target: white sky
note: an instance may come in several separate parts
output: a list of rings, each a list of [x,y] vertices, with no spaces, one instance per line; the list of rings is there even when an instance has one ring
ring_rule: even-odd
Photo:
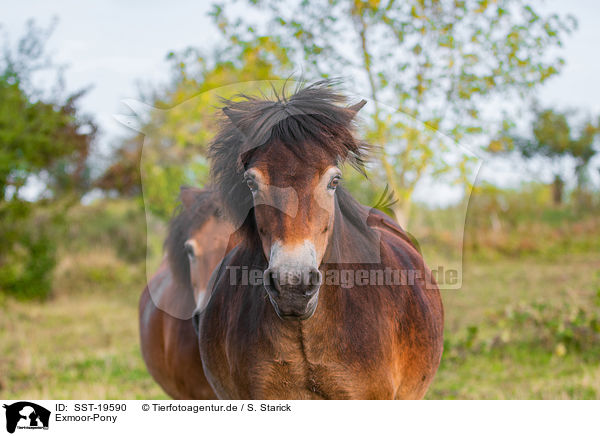
[[[24,33],[26,20],[33,17],[38,25],[47,26],[55,16],[60,21],[49,43],[50,49],[57,63],[66,63],[68,67],[65,76],[68,89],[73,90],[92,85],[93,89],[80,101],[84,110],[93,114],[104,132],[103,139],[127,131],[111,116],[124,110],[119,103],[122,98],[138,98],[136,83],[140,81],[154,83],[168,79],[168,71],[165,55],[172,50],[179,50],[191,45],[200,47],[211,43],[211,36],[215,34],[210,20],[206,15],[208,2],[180,1],[175,8],[173,3],[137,0],[126,2],[111,0],[92,2],[62,0],[53,2],[41,1],[6,2],[8,6],[0,8],[0,22],[13,41]]]
[[[34,18],[39,25],[46,26],[55,15],[60,20],[49,44],[56,61],[69,65],[65,75],[68,90],[72,91],[93,84],[93,88],[81,101],[81,107],[95,117],[102,130],[101,141],[106,144],[129,131],[113,118],[114,114],[128,112],[119,100],[139,97],[136,85],[139,81],[156,84],[169,78],[165,55],[172,50],[180,50],[189,46],[206,47],[216,40],[216,32],[207,13],[210,1],[187,1],[165,2],[136,0],[127,2],[112,0],[90,2],[66,0],[16,2],[3,0],[0,4],[0,23],[13,41],[24,33],[26,19]],[[600,113],[600,2],[596,0],[580,0],[574,1],[550,0],[541,4],[540,9],[572,14],[579,20],[579,29],[566,40],[562,54],[567,63],[561,75],[551,80],[541,89],[540,96],[543,103],[561,108],[568,107],[579,108],[596,115]]]

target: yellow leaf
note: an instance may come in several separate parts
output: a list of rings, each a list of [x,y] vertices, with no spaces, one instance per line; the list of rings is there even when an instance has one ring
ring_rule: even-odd
[[[561,357],[567,354],[567,350],[564,344],[562,343],[560,343],[556,345],[555,350],[555,354]]]

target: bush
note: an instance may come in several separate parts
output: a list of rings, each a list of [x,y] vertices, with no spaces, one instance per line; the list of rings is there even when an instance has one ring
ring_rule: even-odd
[[[49,296],[52,288],[52,271],[56,262],[56,245],[52,232],[53,226],[52,217],[42,213],[32,213],[30,205],[26,203],[17,202],[10,204],[4,204],[0,213],[1,217],[0,240],[3,250],[0,256],[0,291],[19,298],[45,298]]]
[[[146,224],[143,210],[136,200],[100,200],[91,205],[76,205],[65,211],[61,204],[44,204],[21,202],[5,203],[0,210],[0,243],[3,249],[0,253],[0,292],[22,299],[50,297],[53,288],[69,286],[66,277],[74,278],[73,288],[99,288],[89,284],[95,281],[110,282],[114,287],[115,277],[129,276],[129,265],[137,265],[146,258]],[[52,283],[57,276],[53,271],[57,263],[63,264],[65,259],[73,259],[69,271],[59,271],[59,283]],[[115,260],[108,262],[106,253],[110,253]]]
[[[516,306],[508,306],[503,310],[491,314],[486,322],[480,326],[470,326],[461,334],[454,337],[447,337],[445,341],[445,356],[450,359],[461,360],[469,355],[499,351],[511,347],[523,347],[530,350],[541,349],[560,357],[568,353],[577,353],[585,358],[596,359],[600,352],[600,286],[599,284],[593,308],[581,307],[566,303],[559,306],[551,305],[545,302],[535,302],[531,304],[520,304]],[[481,334],[482,330],[494,332],[486,337]]]
[[[81,205],[73,208],[65,218],[68,223],[66,230],[64,247],[67,252],[93,252],[105,248],[112,249],[120,259],[129,262],[138,262],[144,260],[146,255],[146,223],[143,209],[136,200],[112,200],[104,199],[87,206]]]
[[[557,208],[550,203],[550,187],[540,183],[525,184],[517,189],[502,189],[492,185],[485,184],[477,187],[468,201],[466,220],[459,225],[464,226],[464,239],[460,238],[461,234],[453,224],[463,219],[465,204],[453,206],[443,209],[435,209],[420,205],[416,205],[413,219],[409,230],[416,228],[415,234],[419,235],[421,246],[437,253],[455,252],[462,247],[470,256],[484,260],[506,257],[534,256],[540,259],[553,259],[567,253],[587,253],[600,252],[600,221],[598,217],[600,213],[600,205],[591,203],[587,209],[578,208],[574,196],[569,203]]]

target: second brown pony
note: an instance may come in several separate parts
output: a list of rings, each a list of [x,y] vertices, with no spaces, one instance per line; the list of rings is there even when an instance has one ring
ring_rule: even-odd
[[[182,206],[180,211],[171,221],[166,242],[166,256],[141,295],[139,309],[140,334],[142,354],[149,372],[166,393],[176,399],[212,399],[217,398],[204,375],[197,340],[190,317],[198,302],[206,298],[206,289],[211,272],[222,259],[226,251],[232,227],[223,219],[213,193],[210,189],[182,188],[181,193]]]

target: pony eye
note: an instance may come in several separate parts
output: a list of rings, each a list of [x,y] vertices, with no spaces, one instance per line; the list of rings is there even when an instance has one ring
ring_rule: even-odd
[[[250,190],[250,191],[254,193],[255,192],[258,190],[258,185],[254,179],[248,178],[244,180],[246,181],[245,182]]]
[[[187,256],[190,260],[193,260],[195,257],[195,252],[193,246],[189,243],[187,243],[184,245],[184,249]]]
[[[339,184],[341,177],[338,175],[337,175],[332,178],[327,187],[328,189],[335,190]]]

